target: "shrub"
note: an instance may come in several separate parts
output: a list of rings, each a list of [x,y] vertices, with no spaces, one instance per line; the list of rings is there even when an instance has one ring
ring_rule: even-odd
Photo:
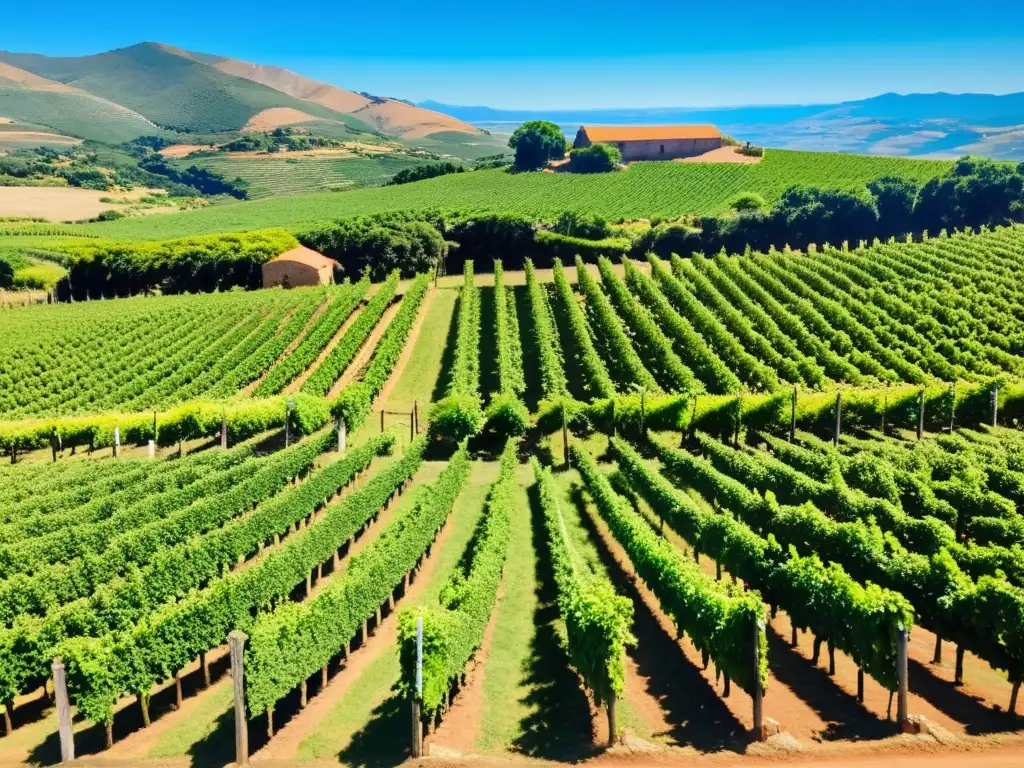
[[[767,203],[760,194],[749,192],[744,192],[738,194],[730,200],[728,204],[731,209],[740,214],[759,212],[763,210],[767,207]]]
[[[483,418],[479,398],[466,394],[454,394],[446,397],[434,405],[430,413],[430,421],[429,432],[433,439],[454,445],[479,432],[483,422]]]
[[[443,162],[429,163],[411,168],[404,169],[395,174],[386,184],[386,186],[403,184],[446,175],[465,172],[465,168],[460,164],[447,161]]]
[[[525,405],[513,395],[498,394],[493,398],[485,413],[485,420],[484,431],[489,434],[501,439],[523,435],[529,427],[529,412]]]
[[[607,144],[597,143],[588,147],[572,149],[570,153],[570,170],[575,173],[599,173],[615,171],[619,166],[622,158],[621,153],[617,148]]]
[[[613,236],[613,229],[604,218],[595,214],[586,214],[570,211],[562,212],[550,229],[559,234],[592,240],[599,240]]]

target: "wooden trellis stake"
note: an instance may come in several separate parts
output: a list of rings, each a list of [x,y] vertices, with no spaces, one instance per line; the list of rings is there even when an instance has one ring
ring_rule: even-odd
[[[234,630],[229,635],[229,642],[232,680],[233,686],[236,763],[239,767],[249,765],[248,732],[244,686],[244,646],[248,636],[239,630]],[[272,719],[272,710],[268,710],[268,714]]]

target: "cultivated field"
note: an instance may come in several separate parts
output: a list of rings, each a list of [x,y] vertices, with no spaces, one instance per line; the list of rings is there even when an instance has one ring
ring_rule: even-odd
[[[321,155],[310,153],[291,153],[261,157],[207,156],[187,158],[184,162],[221,173],[228,178],[241,177],[249,183],[248,193],[251,198],[256,199],[273,196],[298,195],[312,192],[353,188],[381,185],[399,171],[419,165],[423,162],[406,155],[383,154],[379,156],[359,157],[350,154],[325,152]]]
[[[92,765],[225,766],[235,760],[237,721],[255,765],[396,765],[414,750],[418,723],[428,753],[448,764],[531,761],[758,766],[783,760],[835,766],[876,758],[892,766],[970,760],[972,765],[1010,766],[1024,758],[1016,696],[1024,674],[1024,435],[1024,334],[1019,315],[1024,229],[1017,227],[858,250],[593,265],[540,273],[450,276],[435,287],[429,277],[313,289],[141,298],[1,310],[0,445],[17,463],[0,465],[0,696],[7,704],[0,765],[53,764],[61,758],[51,665],[59,655],[74,713],[74,747]],[[243,670],[233,687],[227,639],[232,631]],[[417,619],[422,619],[422,686],[417,685]]]
[[[133,201],[143,196],[154,194],[152,189],[140,188],[127,192],[112,192],[63,187],[10,187],[0,186],[0,217],[17,217],[40,218],[53,222],[69,222],[94,218],[104,210],[124,210],[132,206],[131,202],[101,202],[101,198],[115,197],[120,200]],[[177,208],[153,208],[153,212],[173,211]]]
[[[88,230],[109,238],[156,239],[275,226],[290,227],[336,217],[393,210],[421,210],[425,209],[502,211],[552,217],[567,210],[598,214],[610,219],[723,213],[730,198],[741,192],[756,192],[772,203],[791,184],[806,184],[845,188],[893,174],[922,181],[947,171],[952,162],[769,150],[761,163],[753,165],[734,164],[634,163],[623,173],[586,175],[533,173],[511,174],[502,169],[451,175],[400,186],[334,194],[323,193],[285,199],[245,202],[158,219],[104,223]]]

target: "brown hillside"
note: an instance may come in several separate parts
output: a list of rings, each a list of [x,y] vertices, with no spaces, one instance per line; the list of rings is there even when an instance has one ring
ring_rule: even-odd
[[[279,67],[260,65],[232,59],[223,59],[214,64],[216,68],[228,74],[256,82],[287,94],[295,98],[311,101],[342,113],[351,113],[367,105],[369,100],[359,94],[316,81]]]
[[[241,132],[264,131],[272,131],[279,127],[318,120],[318,118],[296,109],[285,107],[272,107],[264,110],[252,116],[243,128]]]
[[[385,99],[379,102],[374,102],[359,110],[355,111],[353,115],[377,127],[380,131],[407,139],[421,138],[430,134],[444,131],[480,133],[478,129],[467,123],[447,115],[411,105],[397,100]]]
[[[81,91],[75,87],[41,77],[30,72],[12,66],[0,61],[0,83],[12,83],[31,90],[66,92],[80,93]]]
[[[313,102],[342,113],[352,114],[387,134],[404,138],[420,138],[429,134],[444,131],[479,133],[478,129],[469,124],[446,115],[391,99],[372,100],[358,93],[308,78],[279,67],[261,65],[225,58],[216,61],[213,66],[225,73],[253,81],[285,93],[293,97]]]

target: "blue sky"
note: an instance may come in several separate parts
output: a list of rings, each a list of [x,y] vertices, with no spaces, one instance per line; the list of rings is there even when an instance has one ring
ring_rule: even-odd
[[[1024,92],[1024,3],[874,0],[853,3],[815,2],[705,4],[680,2],[555,4],[536,0],[494,6],[439,0],[425,2],[284,4],[259,0],[233,5],[184,0],[168,5],[113,0],[96,6],[103,12],[86,13],[78,0],[49,0],[45,20],[34,3],[7,3],[0,28],[0,49],[60,55],[83,55],[147,40],[284,67],[349,88],[412,99],[511,108],[702,106],[840,101],[891,91]]]

